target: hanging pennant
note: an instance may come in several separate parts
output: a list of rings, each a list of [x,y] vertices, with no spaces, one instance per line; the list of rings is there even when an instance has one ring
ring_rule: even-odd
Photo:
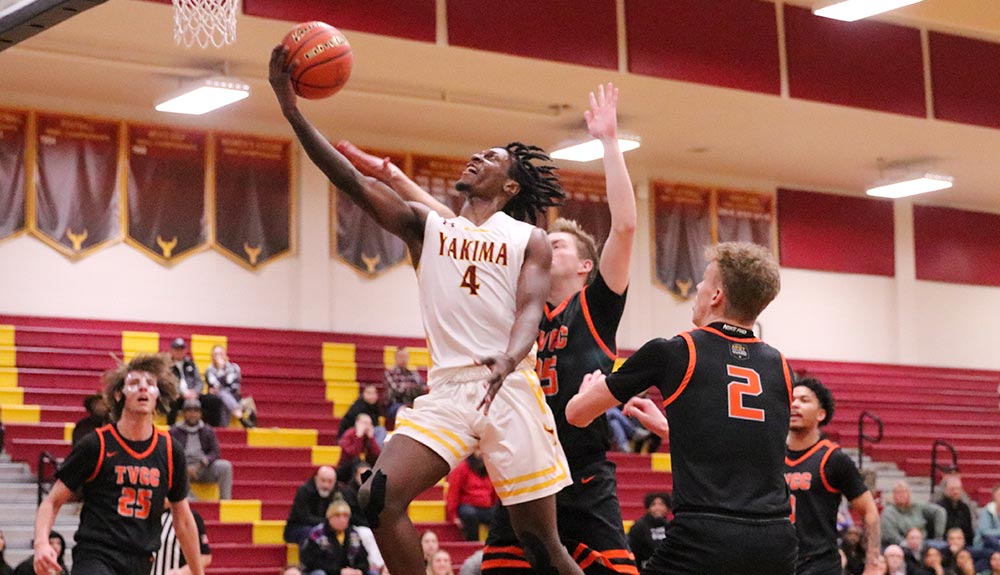
[[[28,112],[0,109],[0,240],[20,234],[26,227],[26,189],[27,133]]]
[[[653,199],[652,226],[655,278],[659,284],[680,299],[687,299],[694,296],[697,284],[701,281],[706,263],[704,255],[705,250],[711,243],[710,190],[700,187],[652,181],[650,194]]]
[[[743,191],[721,189],[716,192],[717,196],[716,207],[718,242],[738,241],[755,243],[772,250],[772,242],[774,195]]]

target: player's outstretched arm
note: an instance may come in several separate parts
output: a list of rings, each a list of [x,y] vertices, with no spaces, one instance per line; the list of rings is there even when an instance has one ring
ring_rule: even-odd
[[[303,115],[297,106],[297,98],[291,85],[291,72],[295,65],[286,65],[288,48],[279,44],[272,52],[269,67],[269,80],[281,107],[282,112],[293,128],[309,158],[320,168],[333,184],[346,193],[384,228],[404,240],[411,248],[422,241],[426,211],[415,210],[390,188],[376,179],[362,175],[341,153],[337,151]]]
[[[866,552],[865,569],[862,575],[879,575],[878,562],[881,552],[880,544],[881,540],[881,523],[877,507],[871,491],[867,491],[861,495],[850,501],[852,511],[862,516],[862,520],[864,524],[863,541]]]
[[[506,351],[498,355],[479,359],[480,363],[489,367],[491,371],[486,383],[487,391],[483,399],[477,407],[483,409],[484,414],[488,414],[490,404],[505,379],[529,352],[536,340],[545,302],[550,286],[551,248],[545,232],[536,227],[532,232],[526,250],[519,278],[516,299],[515,317]]]
[[[349,160],[355,168],[365,175],[376,179],[389,186],[401,196],[404,200],[423,204],[444,218],[452,218],[456,216],[450,207],[441,202],[408,177],[400,168],[393,163],[389,157],[379,158],[360,149],[347,140],[341,140],[334,147]]]
[[[181,550],[185,558],[193,558],[200,557],[200,542],[196,523],[190,509],[188,501],[185,497],[177,502],[169,502],[174,519],[174,527],[177,538],[181,545]],[[204,569],[201,561],[188,561],[192,575],[204,575]]]
[[[630,262],[637,223],[637,209],[632,185],[623,154],[618,143],[617,122],[617,107],[619,91],[610,83],[598,87],[597,93],[590,92],[590,109],[584,113],[590,135],[601,142],[604,148],[603,163],[606,179],[606,188],[611,220],[611,229],[600,258],[599,270],[609,288],[617,294],[623,294],[629,283]]]
[[[567,421],[577,427],[586,427],[609,409],[619,404],[619,400],[612,394],[606,382],[606,377],[599,369],[585,376],[576,395],[568,402],[565,410]]]
[[[58,574],[63,570],[58,562],[58,555],[49,542],[49,536],[59,511],[64,504],[71,498],[72,492],[61,480],[57,480],[44,500],[40,503],[36,513],[36,517],[34,533],[34,572],[40,575]]]
[[[635,417],[645,428],[663,439],[669,439],[669,427],[668,422],[664,414],[655,402],[647,398],[639,397],[633,397],[626,404],[623,410],[623,414],[628,417]]]

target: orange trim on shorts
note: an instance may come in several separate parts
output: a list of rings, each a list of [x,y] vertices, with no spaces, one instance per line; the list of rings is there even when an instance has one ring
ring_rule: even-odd
[[[580,292],[581,307],[584,317],[594,340],[605,354],[612,360],[617,360],[617,354],[611,351],[609,347],[604,342],[598,333],[592,319],[586,297],[586,288]]]
[[[113,425],[109,425],[108,428],[112,435],[121,446],[128,454],[137,459],[144,459],[150,455],[155,449],[158,443],[157,438],[161,432],[158,432],[154,426],[153,430],[154,432],[150,446],[148,447],[146,451],[140,454],[135,451],[128,446],[125,441],[118,433]]]
[[[825,488],[832,493],[839,493],[839,491],[831,486],[827,479],[825,471],[825,466],[830,456],[839,445],[826,441],[831,446],[820,462],[820,477]]]
[[[484,554],[510,554],[524,557],[524,550],[518,546],[507,546],[503,547],[485,546],[484,549]]]
[[[518,559],[492,559],[488,560],[484,560],[481,565],[481,570],[508,568],[519,568],[530,569],[531,565],[526,560]]]
[[[683,332],[679,335],[684,338],[687,344],[689,355],[688,365],[685,374],[679,387],[672,395],[663,402],[664,407],[668,406],[679,397],[690,381],[697,359],[696,349],[692,338],[689,332]]]
[[[763,341],[756,337],[750,338],[741,338],[730,336],[720,331],[710,327],[705,326],[698,329],[717,335],[731,341],[737,342],[750,343],[757,343]]]
[[[406,420],[401,420],[397,419],[396,424],[396,429],[410,427],[423,434],[429,439],[433,440],[443,446],[453,454],[456,458],[460,460],[463,458],[462,454],[440,437],[437,433],[433,431]]]
[[[604,556],[608,558],[617,558],[634,559],[634,555],[629,550],[625,549],[612,549],[610,550],[606,550],[599,552]]]
[[[638,575],[639,572],[637,567],[633,565],[621,564],[612,564],[612,568],[614,571],[628,575]]]
[[[573,561],[577,561],[582,553],[588,549],[588,547],[582,543],[578,543],[578,545],[574,551],[572,557]]]
[[[99,454],[96,466],[93,472],[85,481],[88,482],[93,481],[98,475],[102,465],[105,454],[105,440],[103,432],[112,425],[108,424],[96,430],[99,440]]]

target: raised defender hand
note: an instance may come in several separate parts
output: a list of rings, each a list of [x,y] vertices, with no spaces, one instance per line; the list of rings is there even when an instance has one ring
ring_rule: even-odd
[[[495,356],[480,358],[475,362],[479,365],[484,365],[490,369],[490,373],[485,381],[486,391],[485,395],[481,401],[477,406],[477,410],[482,409],[484,415],[488,415],[490,406],[492,402],[507,376],[512,372],[515,366],[515,361],[508,355],[503,353]]]
[[[613,141],[617,139],[617,107],[619,90],[610,82],[606,85],[599,85],[597,93],[591,92],[589,97],[590,103],[590,109],[584,112],[589,134],[602,142]]]
[[[348,141],[342,140],[335,145],[335,148],[351,162],[357,170],[366,176],[372,177],[384,183],[388,183],[392,176],[392,171],[393,165],[389,157],[381,158],[363,151]]]
[[[637,397],[633,397],[626,404],[623,410],[623,414],[627,417],[635,417],[646,428],[660,437],[666,439],[669,434],[669,427],[666,418],[656,403],[647,398]]]
[[[291,75],[297,64],[287,65],[288,48],[280,43],[272,51],[269,66],[269,81],[283,112],[293,110],[297,103],[297,97],[293,89],[291,81]]]

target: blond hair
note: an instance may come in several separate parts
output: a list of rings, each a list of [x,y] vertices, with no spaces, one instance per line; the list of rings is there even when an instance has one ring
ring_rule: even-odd
[[[780,291],[780,269],[769,250],[759,245],[745,242],[728,242],[709,247],[706,251],[706,260],[717,263],[727,303],[724,312],[726,316],[740,322],[753,323],[761,313]]]
[[[590,260],[593,265],[586,279],[586,284],[590,284],[595,278],[598,270],[599,262],[599,253],[596,240],[593,235],[584,230],[576,221],[563,218],[558,218],[549,224],[548,233],[565,233],[574,237],[577,249],[578,257],[582,260]]]

